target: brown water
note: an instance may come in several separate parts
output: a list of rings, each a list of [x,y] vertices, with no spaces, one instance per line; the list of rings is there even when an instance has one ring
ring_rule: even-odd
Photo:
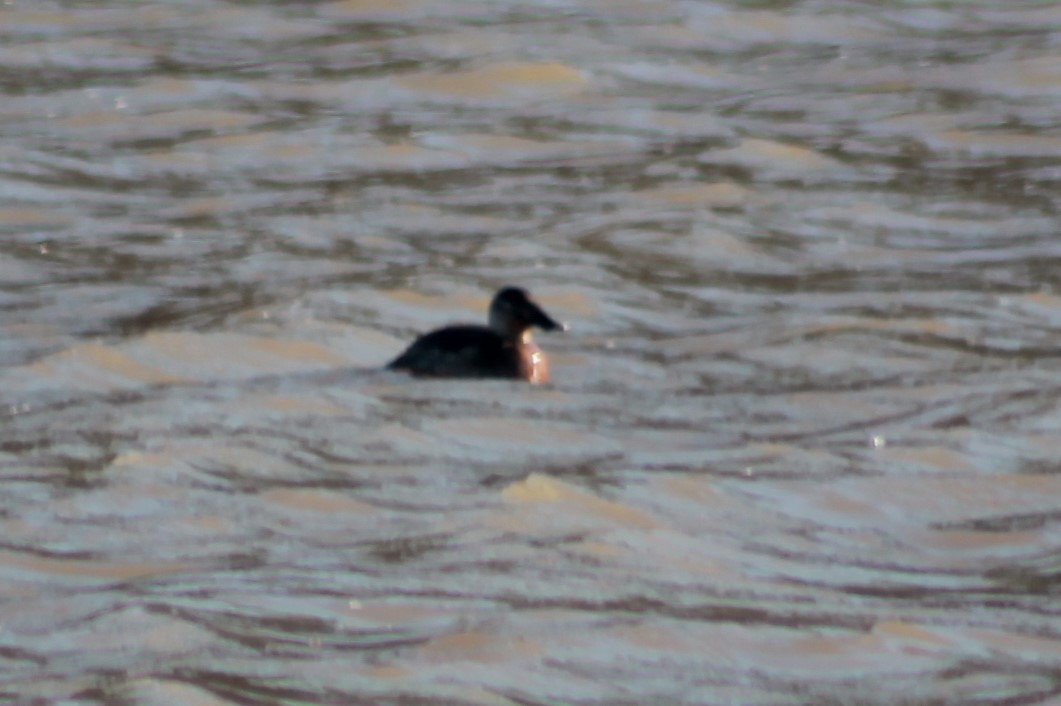
[[[0,701],[22,704],[486,704],[1061,704],[1061,7],[1053,2],[593,2],[309,2],[74,2],[11,0],[0,9],[0,404]],[[426,382],[374,371],[418,332],[454,320],[481,320],[492,291],[508,283],[526,286],[572,332],[538,339],[552,357],[553,385]]]

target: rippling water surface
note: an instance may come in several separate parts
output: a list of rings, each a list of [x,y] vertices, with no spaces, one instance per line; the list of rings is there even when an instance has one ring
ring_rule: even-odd
[[[0,10],[0,403],[0,699],[20,704],[1061,704],[1061,59],[1061,11],[1055,2],[678,2],[428,2],[424,0],[103,2],[9,1]],[[413,380],[377,370],[418,332],[455,320],[480,320],[495,288],[522,284],[572,331],[538,338],[552,357],[552,385]]]

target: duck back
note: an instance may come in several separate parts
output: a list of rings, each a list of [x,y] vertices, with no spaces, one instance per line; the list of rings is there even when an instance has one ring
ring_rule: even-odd
[[[406,371],[419,376],[527,379],[518,342],[509,341],[487,327],[472,325],[461,325],[443,328],[424,335],[416,340],[399,356],[385,367],[389,369]]]

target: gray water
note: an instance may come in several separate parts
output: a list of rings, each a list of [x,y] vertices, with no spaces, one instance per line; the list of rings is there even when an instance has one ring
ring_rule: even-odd
[[[1061,704],[1061,219],[1061,7],[1052,2],[677,2],[306,1],[65,2],[13,0],[0,9],[0,700],[18,704],[350,704],[554,706],[560,704]],[[453,321],[482,321],[491,294],[506,283],[527,287],[571,332],[537,338],[551,358],[553,384],[424,381],[378,370],[418,333]]]

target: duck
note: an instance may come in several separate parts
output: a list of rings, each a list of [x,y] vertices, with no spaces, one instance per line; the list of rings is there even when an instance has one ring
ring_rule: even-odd
[[[420,336],[402,353],[386,365],[386,369],[406,372],[414,376],[449,378],[487,378],[521,380],[534,384],[544,384],[550,380],[547,356],[533,341],[531,329],[536,327],[544,331],[567,331],[569,326],[550,317],[522,288],[507,285],[496,293],[490,304],[487,325],[462,324],[446,326]]]

